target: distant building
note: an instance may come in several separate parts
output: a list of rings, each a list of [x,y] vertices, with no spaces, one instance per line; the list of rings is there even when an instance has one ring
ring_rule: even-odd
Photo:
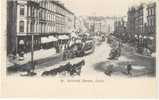
[[[87,16],[85,24],[86,22],[86,25],[85,25],[87,28],[89,32],[99,34],[97,33],[101,34],[100,33],[108,34],[113,32],[114,30],[114,24],[115,18],[109,18],[111,17],[107,18],[109,17],[95,16]]]
[[[126,35],[127,33],[127,20],[126,22],[125,17],[120,18],[116,19],[116,21],[114,23],[114,34],[117,36],[121,37]]]
[[[135,22],[136,18],[135,15],[136,11],[134,7],[133,7],[129,9],[128,12],[128,17],[127,28],[128,34],[131,34],[129,35],[134,36],[135,30]]]
[[[42,38],[45,37],[53,36],[57,39],[60,35],[64,35],[68,33],[73,30],[74,26],[74,14],[66,8],[65,8],[63,4],[62,4],[57,1],[45,0],[16,0],[18,1],[12,0],[8,0],[7,3],[7,39],[8,53],[15,53],[19,51],[20,50],[19,45],[23,44],[25,48],[26,52],[30,50],[31,42],[31,34],[35,35],[34,36],[34,49],[40,49],[41,47]]]
[[[146,4],[142,4],[136,8],[135,19],[135,33],[138,34],[144,34],[145,32],[145,26],[147,22],[146,17],[147,17],[146,8]]]

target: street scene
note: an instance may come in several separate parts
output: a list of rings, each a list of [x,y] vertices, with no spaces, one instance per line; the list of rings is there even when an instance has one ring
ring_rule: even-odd
[[[65,78],[69,77],[73,78],[78,77],[89,77],[102,78],[127,78],[156,77],[156,5],[155,1],[144,2],[130,3],[127,1],[130,5],[123,6],[124,11],[109,11],[109,6],[108,9],[100,13],[99,12],[103,8],[99,6],[101,5],[105,6],[106,1],[99,1],[98,11],[94,6],[90,4],[90,8],[84,11],[85,7],[81,1],[77,0],[73,1],[65,0],[12,0],[7,0],[7,66],[6,70],[7,76],[26,77],[48,77]],[[113,6],[112,9],[116,9]],[[83,9],[82,6],[77,5],[83,5]]]

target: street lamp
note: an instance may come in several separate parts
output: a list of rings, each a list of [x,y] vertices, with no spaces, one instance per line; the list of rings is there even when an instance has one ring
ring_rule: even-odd
[[[32,39],[31,42],[31,61],[33,72],[35,68],[34,61],[34,36],[35,35],[31,34]]]

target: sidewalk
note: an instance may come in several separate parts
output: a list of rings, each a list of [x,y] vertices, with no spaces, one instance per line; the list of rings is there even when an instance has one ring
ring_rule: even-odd
[[[131,63],[132,65],[132,69],[131,73],[133,77],[144,76],[155,76],[155,66],[156,68],[155,61],[155,54],[152,55],[154,56],[147,56],[140,54],[136,53],[136,48],[132,46],[131,46],[127,43],[123,43],[121,48],[122,50],[121,56],[120,56],[118,60],[112,61],[110,61],[114,64],[115,64],[116,67],[120,67],[117,72],[120,72],[127,73],[127,69],[125,68],[128,63]],[[115,70],[117,70],[116,68]]]
[[[128,44],[123,44],[125,48],[133,53],[134,53],[134,55],[142,57],[152,59],[150,58],[155,58],[156,57],[156,53],[152,53],[151,56],[149,56],[142,54],[136,52],[136,48],[131,46]]]
[[[132,53],[137,56],[141,56],[139,57],[143,56],[141,57],[151,58],[149,59],[154,58],[156,57],[156,53],[152,53],[151,56],[147,56],[143,54],[138,53],[136,52],[136,48],[132,46],[128,43],[122,43],[122,47],[125,49],[127,49],[127,51]],[[118,41],[122,41],[116,37],[113,37]]]
[[[38,61],[50,58],[55,57],[60,55],[60,53],[56,53],[56,50],[53,48],[49,49],[45,49],[47,50],[42,49],[37,51],[34,51],[34,60],[35,62]],[[7,68],[11,67],[22,66],[29,63],[30,61],[31,63],[31,52],[30,52],[26,54],[24,54],[24,60],[20,61],[19,62],[19,58],[18,58],[14,60],[13,60],[8,57],[7,58]]]
[[[131,72],[133,77],[141,76],[146,75],[150,75],[150,76],[155,74],[155,66],[156,68],[155,61],[155,54],[152,56],[148,56],[137,53],[134,47],[130,46],[128,45],[130,44],[125,44],[124,47],[125,45],[124,49],[127,51],[128,51],[129,54],[124,56],[127,56],[130,60],[131,58],[133,66],[132,68],[133,68],[132,72]],[[126,53],[125,50],[124,53]]]

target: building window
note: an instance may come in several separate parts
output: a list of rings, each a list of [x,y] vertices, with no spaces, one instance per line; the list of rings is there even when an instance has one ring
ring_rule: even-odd
[[[150,9],[148,7],[148,15],[150,15]]]
[[[154,26],[154,23],[152,18],[151,21],[152,26]]]
[[[30,28],[32,33],[34,32],[34,23],[31,23],[31,24]]]
[[[20,6],[20,16],[24,16],[24,11],[25,13],[24,9],[24,6]]]
[[[24,32],[24,21],[20,21],[19,26],[19,30],[20,32]]]
[[[155,15],[155,10],[156,9],[152,8],[152,15]]]
[[[153,15],[153,8],[151,8],[151,15]]]

